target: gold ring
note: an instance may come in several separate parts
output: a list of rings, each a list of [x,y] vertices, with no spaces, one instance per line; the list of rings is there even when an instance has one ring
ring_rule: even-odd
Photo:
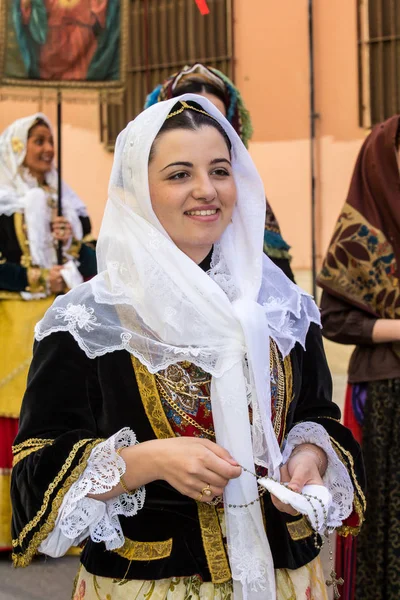
[[[204,487],[201,492],[201,495],[210,496],[212,495],[212,492],[210,488],[210,484],[206,484],[208,485]]]

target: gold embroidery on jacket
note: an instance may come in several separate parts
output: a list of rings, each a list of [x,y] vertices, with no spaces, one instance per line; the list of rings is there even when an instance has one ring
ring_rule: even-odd
[[[59,509],[65,495],[71,486],[86,468],[88,458],[93,448],[103,440],[99,439],[94,440],[88,439],[84,439],[75,444],[57,476],[49,486],[44,495],[44,500],[41,508],[36,515],[23,529],[17,539],[12,540],[12,544],[14,548],[21,545],[28,533],[37,526],[45,513],[49,504],[51,495],[67,472],[78,452],[82,447],[86,445],[83,455],[78,464],[73,470],[57,493],[51,505],[51,511],[45,522],[39,530],[34,534],[25,551],[20,553],[13,553],[12,557],[14,566],[19,567],[27,566],[31,561],[37,549],[41,543],[48,535],[53,530]]]
[[[365,519],[364,515],[366,510],[366,499],[360,486],[357,479],[354,468],[354,462],[351,453],[344,449],[334,438],[330,437],[332,443],[335,451],[341,461],[349,472],[349,474],[355,487],[355,491],[353,503],[359,522],[357,526],[342,525],[342,526],[336,529],[337,533],[343,537],[350,535],[357,536]]]
[[[271,338],[270,343],[270,371],[272,376],[276,373],[277,382],[276,383],[276,396],[274,426],[274,431],[277,438],[283,441],[286,429],[286,418],[292,398],[293,392],[293,384],[292,365],[290,355],[286,357],[282,360],[281,355],[275,342]]]
[[[125,542],[123,546],[112,551],[122,557],[130,561],[148,561],[157,560],[169,557],[171,555],[173,540],[172,538],[164,541],[133,541],[126,537],[125,538]]]
[[[155,378],[141,362],[137,358],[132,355],[131,358],[140,395],[145,411],[155,435],[160,439],[176,437],[165,414],[157,388]]]
[[[12,462],[13,467],[26,457],[32,453],[45,447],[53,444],[54,440],[52,439],[30,438],[24,442],[12,447],[12,452],[14,457]]]
[[[289,533],[292,540],[297,541],[305,539],[309,537],[313,534],[313,530],[308,522],[304,516],[302,518],[296,521],[287,523],[286,525]]]
[[[231,579],[231,574],[225,550],[219,519],[215,507],[209,505],[205,503],[198,502],[197,505],[200,524],[204,550],[206,555],[209,571],[210,569],[211,579],[213,583],[222,583]]]
[[[343,459],[343,454],[347,459],[348,463],[350,467],[350,474],[358,493],[358,494],[363,506],[364,513],[366,509],[366,499],[356,477],[354,466],[354,461],[352,456],[350,452],[344,449],[334,438],[330,436],[331,441],[334,445],[336,451],[341,461],[347,466],[345,461]]]
[[[214,507],[202,503],[198,503],[198,512],[203,544],[209,569],[214,583],[224,582],[230,579],[231,575],[226,555],[217,513]],[[162,439],[175,437],[174,433],[164,411],[158,391],[155,378],[139,360],[132,356],[131,358],[140,394],[145,411],[151,425],[157,437]]]
[[[17,239],[22,255],[20,260],[20,264],[24,267],[27,268],[31,266],[32,262],[30,251],[29,243],[28,239],[24,230],[23,217],[22,213],[14,213],[14,226]]]

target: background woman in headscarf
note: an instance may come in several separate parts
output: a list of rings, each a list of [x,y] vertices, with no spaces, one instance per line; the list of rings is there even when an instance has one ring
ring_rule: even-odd
[[[244,104],[240,92],[229,78],[217,69],[197,63],[191,66],[186,66],[180,71],[169,77],[164,83],[157,86],[148,96],[145,105],[145,109],[157,102],[178,96],[185,93],[192,93],[201,95],[211,101],[229,121],[247,148],[253,132],[250,115]],[[266,206],[264,241],[264,251],[271,259],[294,282],[294,277],[290,265],[291,258],[289,252],[290,247],[282,237],[278,222],[267,199]]]
[[[357,561],[351,539],[339,540],[338,567],[347,582],[344,600],[397,600],[400,596],[400,394],[400,286],[400,182],[398,160],[400,116],[396,116],[375,127],[364,143],[357,159],[346,203],[338,220],[318,281],[323,290],[321,305],[324,336],[334,342],[356,345],[349,366],[344,421],[362,444],[367,476],[367,503],[366,522],[357,541]],[[356,523],[349,523],[348,531],[354,530]]]
[[[0,362],[0,549],[11,549],[11,509],[9,497],[10,474],[12,459],[11,446],[17,432],[17,421],[25,388],[28,369],[32,354],[33,333],[36,322],[40,320],[56,295],[62,293],[96,272],[95,250],[83,243],[83,237],[90,234],[91,225],[85,206],[69,187],[63,184],[63,216],[57,216],[57,173],[54,167],[54,141],[50,123],[44,115],[38,113],[16,121],[6,129],[0,137],[0,320],[2,351],[2,358]],[[62,241],[64,266],[57,265],[56,247],[58,241]]]
[[[349,431],[339,424],[340,410],[331,400],[331,380],[323,350],[318,309],[310,296],[301,291],[263,253],[265,198],[262,182],[247,151],[229,123],[207,99],[188,95],[154,105],[137,117],[118,137],[106,208],[98,243],[99,275],[55,301],[35,330],[37,340],[14,451],[13,494],[14,564],[26,566],[37,551],[60,557],[73,544],[89,538],[83,551],[74,599],[222,599],[273,600],[327,600],[326,590],[319,557],[319,542],[304,516],[257,487],[257,474],[281,478],[294,490],[310,490],[309,498],[269,479],[280,497],[307,514],[316,531],[338,527],[351,511],[360,490],[357,477],[361,477],[359,450]],[[342,461],[335,449],[345,448]]]

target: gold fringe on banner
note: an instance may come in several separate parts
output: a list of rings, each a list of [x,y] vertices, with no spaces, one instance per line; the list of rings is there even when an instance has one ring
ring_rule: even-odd
[[[121,105],[124,100],[124,89],[106,90],[96,91],[90,90],[86,91],[78,90],[61,90],[62,103],[70,104],[97,104],[105,102],[114,105]],[[34,102],[44,104],[50,104],[57,103],[58,99],[56,90],[46,90],[34,88],[11,86],[9,87],[0,87],[0,102],[10,101],[17,102]]]

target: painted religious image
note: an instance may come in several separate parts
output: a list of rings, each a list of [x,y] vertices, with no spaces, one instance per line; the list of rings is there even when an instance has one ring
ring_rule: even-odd
[[[3,50],[3,82],[8,83],[43,82],[52,83],[79,84],[102,82],[119,83],[121,67],[122,2],[118,0],[7,0],[3,9],[3,38],[5,42]]]

